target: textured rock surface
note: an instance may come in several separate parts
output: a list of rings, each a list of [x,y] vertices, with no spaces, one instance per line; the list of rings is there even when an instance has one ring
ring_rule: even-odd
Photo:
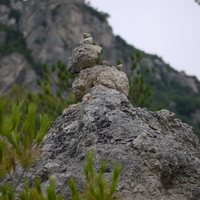
[[[92,37],[90,33],[84,33],[83,35],[84,39],[80,46],[76,47],[72,52],[72,56],[69,58],[68,67],[68,71],[73,74],[74,73],[78,73],[78,75],[75,79],[72,85],[74,95],[78,101],[81,101],[84,95],[90,92],[93,86],[98,85],[102,85],[108,88],[114,89],[128,96],[129,90],[129,83],[128,79],[126,75],[122,70],[122,64],[115,67],[106,66],[106,61],[101,61],[101,65],[96,65],[99,61],[100,53],[102,49],[101,47],[96,45],[92,45]]]
[[[115,89],[120,92],[128,96],[129,90],[129,84],[128,79],[125,73],[121,71],[120,71],[115,67],[97,65],[97,66],[83,70],[79,73],[72,85],[73,91],[75,95],[76,99],[80,101],[83,97],[86,94],[90,92],[93,86],[98,85],[102,85],[112,89]]]
[[[68,67],[68,71],[73,74],[74,73],[78,73],[82,70],[86,68],[92,67],[96,65],[98,61],[102,49],[101,47],[97,45],[87,44],[84,43],[74,49],[72,52],[72,56],[69,58]]]
[[[24,56],[18,53],[13,53],[11,54],[3,57],[0,61],[0,95],[14,84],[18,84],[21,85],[25,82],[30,89],[36,88],[36,81],[35,83],[36,76],[35,72],[31,69],[28,63],[24,57]]]
[[[0,31],[0,45],[5,43],[6,41],[6,33],[2,31]]]
[[[36,176],[41,177],[43,186],[47,184],[47,179],[49,174],[53,175],[56,179],[58,191],[64,191],[66,199],[69,199],[69,190],[65,184],[66,179],[73,176],[81,188],[84,184],[84,178],[82,166],[85,159],[85,154],[88,149],[94,149],[95,153],[95,158],[94,158],[96,169],[101,158],[108,158],[108,166],[106,170],[106,178],[111,178],[111,166],[114,161],[121,163],[122,169],[118,185],[117,192],[126,200],[145,200],[149,199],[156,200],[196,200],[200,199],[200,148],[198,139],[193,132],[193,128],[186,124],[175,118],[174,114],[166,110],[151,112],[145,109],[135,108],[131,105],[125,95],[115,90],[99,85],[92,88],[91,92],[84,97],[82,102],[71,106],[63,111],[63,114],[55,120],[47,134],[41,146],[42,156],[32,170]]]
[[[14,27],[15,28],[17,28],[17,22],[16,18],[10,15],[11,11],[18,11],[22,12],[23,10],[23,3],[22,1],[10,0],[7,3],[6,1],[0,2],[0,24],[2,24]]]
[[[27,44],[28,48],[32,50],[32,55],[36,62],[46,62],[49,64],[55,63],[59,59],[66,63],[71,54],[72,49],[79,44],[82,40],[82,33],[86,32],[90,32],[94,37],[95,41],[102,45],[103,47],[107,47],[105,51],[113,52],[111,56],[115,63],[116,60],[115,38],[111,28],[106,21],[102,21],[97,17],[93,15],[86,9],[84,4],[84,0],[42,0],[28,0],[25,5],[20,22],[20,29],[26,39]]]
[[[9,19],[9,15],[10,9],[5,5],[0,5],[0,23],[4,24],[8,24]]]

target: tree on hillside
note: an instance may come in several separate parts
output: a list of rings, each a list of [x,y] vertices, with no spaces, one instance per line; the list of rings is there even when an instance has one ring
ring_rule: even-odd
[[[130,88],[129,95],[129,99],[130,101],[134,106],[147,107],[152,103],[151,92],[151,90],[150,85],[146,84],[144,79],[146,75],[150,72],[148,68],[142,69],[140,67],[140,63],[143,58],[142,54],[143,53],[138,50],[133,54],[131,55],[131,59],[132,63],[130,67],[131,72],[128,76]]]
[[[63,109],[67,108],[69,105],[77,102],[73,94],[71,86],[73,80],[75,76],[70,74],[67,70],[66,65],[60,61],[50,66],[43,64],[42,71],[43,77],[37,78],[38,92],[30,91],[25,85],[21,86],[15,84],[5,95],[0,96],[0,100],[3,96],[9,99],[8,102],[10,106],[13,101],[19,101],[23,100],[26,104],[33,103],[37,105],[38,111],[43,114],[47,114],[49,116],[54,120],[60,115],[62,114]],[[23,110],[26,110],[25,106]]]
[[[76,76],[72,75],[68,72],[65,64],[59,60],[56,64],[52,64],[51,66],[47,66],[46,64],[43,64],[43,74],[44,74],[43,78],[37,79],[37,85],[38,85],[40,89],[39,93],[36,94],[32,92],[29,92],[27,96],[28,96],[29,101],[33,102],[37,104],[40,110],[40,112],[49,114],[50,115],[54,118],[55,118],[61,114],[64,108],[68,107],[71,104],[76,103],[76,101],[72,92],[71,86],[72,82],[75,77]]]
[[[196,0],[194,1],[200,5],[200,0]]]

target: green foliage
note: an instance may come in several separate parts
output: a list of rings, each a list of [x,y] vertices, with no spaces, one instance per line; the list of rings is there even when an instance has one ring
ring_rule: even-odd
[[[101,22],[105,22],[109,16],[109,14],[107,13],[101,12],[89,5],[91,4],[89,3],[85,4],[84,5],[84,10],[92,15],[97,17]]]
[[[27,97],[28,101],[33,102],[37,105],[38,105],[39,111],[43,113],[46,113],[54,118],[55,118],[61,114],[64,108],[68,107],[71,104],[76,102],[76,101],[73,94],[71,90],[71,85],[73,78],[74,80],[74,75],[72,75],[68,72],[66,67],[65,64],[60,61],[58,61],[56,65],[52,63],[51,67],[50,67],[45,64],[43,66],[43,74],[44,74],[43,78],[37,79],[37,85],[38,85],[40,89],[39,93],[36,94],[32,92],[27,92]]]
[[[148,109],[151,110],[167,109],[175,113],[176,113],[176,117],[181,119],[183,122],[187,123],[195,128],[196,133],[200,136],[200,129],[197,124],[193,121],[192,116],[193,112],[195,112],[200,106],[199,94],[197,93],[195,94],[188,86],[184,86],[182,85],[174,79],[170,79],[170,78],[167,72],[163,73],[161,68],[160,71],[161,79],[159,80],[155,79],[154,77],[148,76],[144,78],[147,83],[151,86],[152,94],[152,98],[153,100],[151,105],[147,106]]]
[[[107,162],[106,160],[102,160],[99,172],[97,174],[94,170],[93,157],[93,151],[88,151],[86,157],[86,161],[84,167],[84,171],[86,179],[85,190],[83,193],[79,193],[73,179],[71,178],[68,182],[68,186],[70,187],[71,193],[71,199],[74,200],[79,200],[83,199],[90,200],[110,200],[115,198],[116,200],[116,197],[114,197],[114,193],[116,189],[117,184],[121,169],[122,168],[118,165],[120,164],[115,163],[113,168],[112,177],[110,184],[108,184],[106,180],[103,177],[104,174],[106,169]]]
[[[13,52],[18,52],[24,54],[24,55],[27,54],[26,45],[23,35],[18,31],[8,26],[1,24],[0,25],[0,30],[6,32],[6,43],[0,45],[0,53],[4,54],[2,55],[7,55]]]
[[[0,200],[15,200],[13,199],[20,200],[64,200],[63,195],[59,194],[56,194],[55,183],[55,179],[51,177],[49,179],[49,184],[46,188],[46,194],[42,191],[41,186],[39,179],[35,179],[33,182],[33,186],[31,188],[30,186],[27,182],[27,181],[24,182],[24,186],[23,189],[18,192],[14,191],[12,185],[7,184],[3,184],[1,188],[2,193],[0,195]]]
[[[128,75],[129,83],[130,87],[129,94],[129,99],[134,106],[137,106],[146,107],[150,106],[152,102],[150,85],[146,82],[145,78],[149,73],[150,72],[148,68],[149,67],[142,68],[140,63],[143,58],[144,53],[138,50],[137,50],[132,46],[126,43],[126,41],[119,36],[115,36],[116,42],[116,48],[122,51],[127,54],[131,54],[129,53],[132,52],[130,57],[132,62],[130,68],[130,72]],[[121,63],[120,59],[119,61],[118,59],[117,64],[121,64]],[[127,58],[123,58],[128,62]]]
[[[46,114],[54,119],[62,114],[63,109],[67,108],[71,104],[76,103],[71,87],[72,82],[74,78],[74,75],[69,74],[67,70],[65,64],[58,60],[57,64],[52,64],[50,67],[44,64],[42,68],[43,78],[38,78],[37,81],[38,88],[36,93],[28,90],[26,86],[21,86],[15,85],[9,90],[5,96],[8,100],[8,104],[11,105],[11,100],[20,101],[18,100],[23,100],[25,104],[33,103],[37,105],[37,109],[39,113]],[[26,110],[25,105],[23,108],[25,112]]]
[[[116,48],[121,50],[123,51],[126,50],[124,51],[130,50],[128,51],[134,52],[136,49],[131,45],[127,44],[127,42],[122,38],[118,35],[116,37],[115,35],[116,44]]]
[[[200,107],[200,102],[192,99],[192,101],[190,97],[187,97],[183,98],[179,96],[176,96],[174,99],[176,103],[176,108],[177,112],[181,114],[182,115],[190,116],[190,113],[194,112],[196,108]]]
[[[12,200],[16,199],[25,200],[40,200],[44,199],[53,200],[59,200],[63,199],[61,195],[56,195],[55,190],[55,181],[51,178],[49,179],[50,183],[46,189],[47,197],[43,194],[38,180],[34,180],[34,187],[30,188],[26,181],[24,185],[24,190],[20,191],[19,195],[16,194],[16,190],[20,182],[24,179],[24,175],[25,171],[27,171],[37,158],[39,151],[39,146],[49,126],[51,119],[47,115],[43,115],[39,114],[37,118],[36,111],[37,107],[32,103],[27,106],[27,113],[22,112],[22,107],[25,106],[23,101],[17,102],[13,102],[11,108],[6,109],[7,103],[9,102],[5,98],[1,98],[0,101],[0,176],[1,178],[8,174],[11,180],[11,184],[2,184],[1,189],[0,200]],[[16,176],[16,171],[19,166],[20,165],[23,169],[20,176]]]
[[[35,179],[34,182],[32,189],[28,184],[26,181],[24,184],[24,188],[19,193],[19,200],[62,200],[64,199],[62,195],[60,194],[57,195],[56,193],[55,186],[55,179],[51,177],[49,179],[49,184],[46,188],[46,194],[42,191],[41,186],[39,179]]]
[[[104,60],[105,62],[105,59],[103,57],[103,49],[101,49],[101,51],[98,57],[98,59],[96,63],[101,65]],[[93,41],[93,45],[96,45],[95,41],[94,43]]]
[[[85,177],[86,175],[85,189],[83,193],[78,192],[77,188],[74,182],[73,178],[68,180],[68,185],[70,189],[71,193],[71,200],[103,200],[120,199],[115,195],[114,195],[116,188],[121,168],[116,162],[114,165],[111,181],[109,185],[103,177],[106,169],[107,161],[103,160],[101,163],[100,169],[98,173],[94,172],[93,157],[93,151],[87,151],[86,161],[84,167]],[[1,189],[0,200],[15,200],[13,199],[22,200],[62,200],[64,199],[62,194],[57,194],[55,186],[55,180],[52,176],[49,179],[49,184],[46,188],[46,193],[42,190],[40,180],[36,178],[30,183],[24,180],[24,187],[17,192],[11,184],[2,184]],[[29,186],[32,185],[32,187]]]
[[[129,98],[131,102],[134,106],[137,106],[146,107],[150,105],[152,100],[151,97],[151,90],[149,85],[144,82],[144,76],[149,73],[149,69],[146,67],[143,72],[139,69],[138,68],[139,64],[143,57],[141,52],[139,51],[135,51],[135,53],[131,55],[132,64],[131,67],[131,72],[129,76],[128,75],[130,88],[129,94]]]
[[[6,184],[2,185],[1,189],[0,200],[13,200],[14,198],[14,192],[12,187],[13,186],[9,184]]]
[[[12,107],[6,111],[5,107],[7,103],[6,99],[0,99],[0,176],[3,177],[8,173],[9,174],[13,184],[13,190],[15,191],[17,187],[19,182],[22,178],[24,173],[34,162],[38,154],[40,144],[49,126],[51,119],[46,115],[40,115],[37,119],[36,115],[36,111],[37,107],[33,104],[29,104],[27,108],[27,113],[22,113],[22,107],[24,106],[24,102],[21,101],[12,103]],[[18,181],[15,180],[17,164],[19,164],[23,169],[21,176]]]
[[[18,185],[23,181],[25,173],[35,161],[39,154],[39,146],[48,128],[51,121],[51,118],[46,115],[36,114],[37,107],[32,103],[27,106],[27,113],[22,112],[24,106],[24,102],[13,102],[11,108],[6,109],[7,103],[9,102],[5,98],[1,98],[0,101],[0,177],[3,178],[8,174],[12,183],[8,184],[2,183],[0,189],[1,193],[0,196],[0,200],[12,200],[16,199],[23,200],[62,200],[63,196],[60,194],[56,194],[55,187],[55,181],[51,176],[49,179],[49,184],[46,188],[46,196],[43,192],[41,188],[40,182],[37,178],[33,182],[33,187],[30,187],[26,180],[24,183],[24,187],[18,194],[17,189]],[[23,169],[20,175],[16,176],[16,171],[19,166]]]

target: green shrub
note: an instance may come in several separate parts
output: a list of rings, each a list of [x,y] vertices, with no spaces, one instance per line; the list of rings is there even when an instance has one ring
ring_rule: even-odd
[[[84,10],[94,16],[95,16],[102,22],[106,21],[109,16],[109,14],[107,13],[101,12],[96,9],[95,9],[88,4],[84,4]]]
[[[152,101],[151,94],[151,90],[150,86],[146,83],[145,84],[144,77],[149,73],[149,69],[146,67],[144,71],[144,73],[140,67],[139,69],[139,64],[143,57],[141,52],[137,50],[134,54],[131,55],[132,64],[131,67],[131,73],[128,75],[130,88],[129,93],[129,99],[134,106],[137,106],[146,107],[150,105]]]
[[[37,84],[39,87],[40,91],[36,94],[32,92],[28,92],[27,95],[28,101],[33,102],[37,104],[39,109],[41,113],[46,113],[54,118],[58,117],[62,113],[63,109],[67,108],[70,104],[75,103],[76,103],[76,101],[72,92],[71,85],[74,78],[74,75],[72,75],[68,72],[66,67],[65,64],[60,61],[59,61],[55,64],[50,65],[52,66],[48,66],[45,64],[43,64],[43,78],[38,78],[37,80]]]
[[[112,173],[112,178],[110,184],[108,184],[107,180],[104,179],[103,176],[105,172],[107,163],[106,159],[102,161],[101,164],[99,172],[97,174],[94,170],[93,159],[93,150],[92,152],[91,150],[87,152],[85,165],[84,166],[84,171],[86,179],[85,188],[86,189],[82,192],[78,192],[77,188],[74,182],[73,178],[71,178],[68,182],[68,186],[70,187],[71,195],[71,199],[74,200],[82,200],[80,199],[89,200],[107,200],[116,199],[116,195],[114,198],[114,193],[116,189],[117,184],[121,169],[120,165],[116,163],[115,162],[114,167]]]
[[[0,101],[0,177],[4,176],[8,173],[12,179],[13,187],[14,192],[17,187],[20,180],[16,182],[16,168],[19,163],[23,170],[19,179],[22,179],[24,173],[34,162],[38,154],[40,144],[48,128],[51,121],[51,118],[46,115],[36,115],[37,107],[33,104],[29,104],[27,107],[27,112],[26,114],[22,108],[24,104],[22,101],[12,103],[11,109],[5,109],[7,100],[3,98]]]

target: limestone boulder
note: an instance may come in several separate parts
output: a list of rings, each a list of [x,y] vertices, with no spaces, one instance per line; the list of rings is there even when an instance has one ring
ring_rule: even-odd
[[[94,67],[98,62],[102,47],[101,49],[101,47],[97,45],[87,44],[84,43],[74,49],[72,52],[72,56],[69,58],[68,67],[68,71],[73,74],[75,73],[79,73],[82,70],[86,68]],[[86,40],[87,42],[87,39]]]

